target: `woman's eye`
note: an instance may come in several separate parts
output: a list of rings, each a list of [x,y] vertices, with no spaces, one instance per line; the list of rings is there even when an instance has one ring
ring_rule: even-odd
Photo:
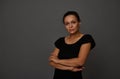
[[[71,22],[74,24],[77,22],[73,21]]]
[[[65,23],[65,25],[68,25],[70,23]]]

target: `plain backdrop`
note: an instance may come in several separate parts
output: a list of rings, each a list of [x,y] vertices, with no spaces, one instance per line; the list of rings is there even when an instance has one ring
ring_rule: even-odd
[[[54,43],[59,37],[68,35],[67,34],[67,33],[62,22],[62,18],[65,12],[72,10],[77,11],[79,14],[82,20],[80,30],[81,32],[86,34],[87,33],[92,35],[95,40],[96,44],[96,46],[91,52],[86,62],[86,68],[83,72],[83,78],[86,79],[120,79],[120,61],[119,63],[120,57],[120,23],[120,1],[118,0],[0,0],[0,79],[52,79],[54,71],[54,68],[53,68],[49,65],[48,58],[50,54],[54,48]]]

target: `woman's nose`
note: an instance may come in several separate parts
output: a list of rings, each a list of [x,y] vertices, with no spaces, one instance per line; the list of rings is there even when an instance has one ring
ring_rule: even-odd
[[[73,26],[71,22],[69,26],[71,29]]]

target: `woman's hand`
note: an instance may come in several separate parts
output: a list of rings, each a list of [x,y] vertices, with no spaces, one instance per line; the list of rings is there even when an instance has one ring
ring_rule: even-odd
[[[51,54],[51,57],[50,55],[49,60],[55,63],[57,63],[59,59],[58,58]]]
[[[79,68],[75,68],[75,66],[71,71],[75,72],[80,71],[82,71],[86,68],[83,66]]]

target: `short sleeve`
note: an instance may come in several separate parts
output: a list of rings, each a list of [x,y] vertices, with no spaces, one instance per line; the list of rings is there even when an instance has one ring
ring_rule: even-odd
[[[89,34],[87,34],[87,36],[86,34],[82,40],[82,44],[89,43],[91,43],[91,48],[92,50],[95,46],[96,45],[94,40],[92,36]]]
[[[61,48],[62,40],[62,38],[57,39],[54,43],[55,47],[57,47],[59,50]]]

